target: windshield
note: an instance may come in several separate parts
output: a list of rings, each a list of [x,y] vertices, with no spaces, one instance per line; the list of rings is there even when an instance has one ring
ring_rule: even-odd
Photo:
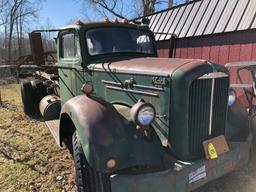
[[[86,32],[86,38],[88,49],[89,54],[93,56],[102,54],[117,53],[135,53],[154,54],[154,49],[150,33],[141,30],[128,28],[130,29],[124,28],[101,28],[97,29],[93,29]]]

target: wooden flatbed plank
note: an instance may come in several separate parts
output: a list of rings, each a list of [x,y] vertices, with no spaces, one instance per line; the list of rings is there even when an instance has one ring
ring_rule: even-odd
[[[58,144],[59,145],[60,145],[59,140],[59,136],[58,138],[59,132],[58,134],[59,128],[59,121],[58,119],[56,120],[45,121],[46,126],[48,127],[51,133]]]

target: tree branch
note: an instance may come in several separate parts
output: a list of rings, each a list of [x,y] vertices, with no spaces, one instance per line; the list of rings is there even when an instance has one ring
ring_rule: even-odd
[[[117,0],[115,0],[113,1],[113,5],[112,8],[109,7],[105,0],[93,0],[92,3],[95,3],[93,4],[98,5],[109,12],[115,16],[119,18],[126,19],[128,19],[122,15],[118,13],[114,10],[117,4]]]

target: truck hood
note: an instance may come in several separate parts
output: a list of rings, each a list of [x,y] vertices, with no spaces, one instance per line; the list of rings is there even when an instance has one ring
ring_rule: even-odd
[[[194,59],[190,59],[168,58],[160,58],[149,57],[145,58],[137,58],[121,60],[104,61],[104,60],[98,63],[90,65],[89,68],[94,71],[104,71],[116,73],[140,74],[147,75],[154,75],[167,77],[172,75],[173,72],[179,68],[184,68],[182,67],[186,65],[187,66],[183,69],[185,70],[192,67],[205,64],[208,62],[204,60]]]

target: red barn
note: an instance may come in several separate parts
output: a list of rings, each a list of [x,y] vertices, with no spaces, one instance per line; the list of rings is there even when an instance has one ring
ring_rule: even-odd
[[[192,2],[155,13],[146,17],[151,20],[149,27],[155,34],[159,57],[166,57],[206,59],[216,63],[224,64],[232,62],[247,61],[256,61],[256,0],[198,0]],[[231,83],[240,83],[234,71],[231,71]],[[251,82],[250,77],[245,71],[242,80],[243,78],[243,83]],[[238,91],[238,95],[242,95],[242,91]]]

